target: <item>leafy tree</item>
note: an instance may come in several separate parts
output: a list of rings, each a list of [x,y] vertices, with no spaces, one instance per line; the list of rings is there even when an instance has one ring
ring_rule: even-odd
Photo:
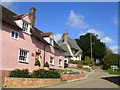
[[[118,61],[120,57],[120,55],[111,53],[112,54],[109,54],[105,55],[103,59],[102,58],[103,69],[107,69],[110,68],[110,65],[117,65],[118,66],[119,65],[119,61]]]
[[[96,61],[96,59],[100,59],[101,60],[104,56],[105,54],[106,56],[106,50],[105,43],[101,42],[100,39],[96,38],[99,36],[97,35],[96,35],[92,33],[91,32],[92,40],[92,45],[93,49],[92,47],[93,53],[92,52],[93,56],[93,57]],[[83,58],[84,60],[85,56],[87,56],[91,57],[91,53],[90,40],[90,33],[86,33],[88,34],[82,35],[77,39],[76,38],[77,43],[79,46],[83,51]]]

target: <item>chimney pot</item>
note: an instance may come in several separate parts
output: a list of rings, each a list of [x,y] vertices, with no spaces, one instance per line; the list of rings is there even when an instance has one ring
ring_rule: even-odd
[[[64,43],[67,44],[68,42],[68,30],[66,30],[66,32],[64,34]]]
[[[35,23],[35,14],[36,10],[33,6],[32,8],[30,8],[29,18],[31,22],[31,26],[34,27]]]

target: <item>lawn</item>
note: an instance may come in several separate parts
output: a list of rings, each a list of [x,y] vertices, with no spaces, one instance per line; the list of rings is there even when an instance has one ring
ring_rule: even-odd
[[[108,74],[116,75],[120,75],[120,70],[114,70],[114,71],[111,69],[107,69],[103,71],[110,73]]]

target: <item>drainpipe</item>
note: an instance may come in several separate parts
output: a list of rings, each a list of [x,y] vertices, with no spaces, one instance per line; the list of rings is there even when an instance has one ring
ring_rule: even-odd
[[[44,45],[44,65],[45,63],[45,49],[46,45]],[[44,69],[44,66],[43,67]]]

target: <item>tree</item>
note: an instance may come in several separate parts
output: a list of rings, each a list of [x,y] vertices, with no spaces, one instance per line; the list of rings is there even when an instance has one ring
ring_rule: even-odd
[[[110,68],[110,65],[117,65],[118,66],[119,65],[119,61],[120,55],[118,54],[114,54],[113,53],[105,55],[103,59],[102,58],[103,69],[107,69]]]
[[[111,49],[108,47],[106,47],[106,50],[107,54],[112,54],[113,53]]]
[[[93,53],[93,58],[96,60],[97,59],[101,60],[106,54],[106,50],[105,43],[101,42],[100,39],[96,38],[99,36],[97,35],[96,35],[92,33],[91,32],[92,40],[92,44],[93,48],[92,49],[93,51],[92,55]],[[84,59],[86,55],[87,56],[91,57],[91,53],[90,40],[90,33],[86,33],[88,34],[82,35],[77,39],[76,38],[77,43],[79,46],[83,51],[83,57]]]

